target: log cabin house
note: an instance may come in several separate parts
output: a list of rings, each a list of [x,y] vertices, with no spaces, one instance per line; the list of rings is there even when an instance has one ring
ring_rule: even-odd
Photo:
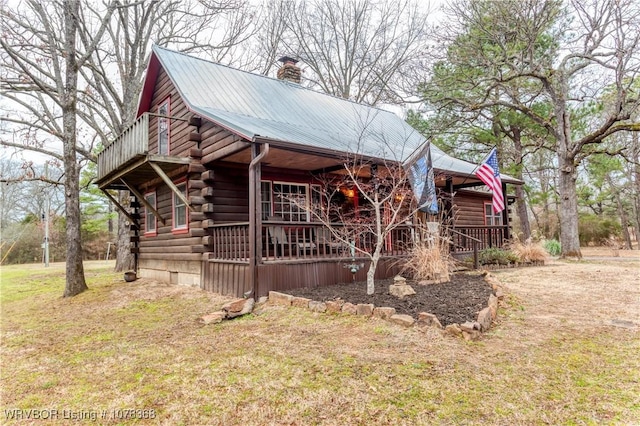
[[[131,245],[139,275],[178,284],[196,285],[215,292],[239,296],[253,292],[258,297],[275,290],[322,285],[365,279],[366,267],[353,274],[344,264],[351,260],[352,252],[321,238],[321,224],[313,221],[308,209],[301,209],[290,202],[292,196],[311,204],[323,189],[318,174],[338,173],[350,155],[382,162],[404,160],[426,143],[424,138],[395,114],[310,90],[299,85],[301,72],[292,59],[285,57],[277,79],[249,73],[155,46],[149,62],[135,122],[99,154],[97,184],[129,218],[131,225]],[[510,237],[508,209],[499,215],[492,214],[490,193],[476,190],[484,185],[473,175],[477,165],[451,157],[431,144],[431,152],[438,194],[446,210],[452,212],[449,225],[454,239],[453,250],[461,252],[501,245]],[[396,243],[409,241],[411,224],[395,231],[376,272],[378,277],[389,277],[398,272],[398,257],[405,255],[406,245]],[[107,189],[129,191],[132,205],[125,209],[108,193]],[[358,208],[358,192],[346,191],[345,201]],[[503,185],[521,183],[503,175]]]

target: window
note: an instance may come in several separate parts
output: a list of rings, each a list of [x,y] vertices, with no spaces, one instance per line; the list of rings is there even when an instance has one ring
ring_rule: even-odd
[[[173,230],[185,230],[188,228],[187,217],[187,206],[177,194],[173,193]],[[183,194],[185,198],[187,197],[186,182],[181,183],[176,185],[179,191]]]
[[[273,211],[274,215],[282,217],[284,221],[309,221],[308,204],[308,185],[303,184],[285,183],[279,183],[273,182]]]
[[[268,220],[268,217],[272,215],[272,187],[270,181],[261,181],[261,205],[262,207],[261,212],[262,216],[262,220]]]
[[[159,117],[158,118],[158,155],[169,155],[169,140],[170,122],[169,118],[166,117],[170,115],[170,103],[168,98],[163,103],[159,105],[158,110]]]
[[[485,219],[485,224],[488,226],[498,226],[502,225],[502,212],[494,214],[493,210],[492,203],[484,203]]]
[[[145,208],[145,234],[151,234],[155,235],[157,232],[157,218],[149,208]],[[145,200],[152,206],[156,209],[156,193],[152,192],[145,195]]]

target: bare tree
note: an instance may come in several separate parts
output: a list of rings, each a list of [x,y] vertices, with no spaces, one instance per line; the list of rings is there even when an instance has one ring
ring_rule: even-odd
[[[260,43],[267,55],[265,65],[268,70],[276,50],[288,55],[296,55],[306,66],[304,78],[308,84],[330,94],[370,105],[385,103],[400,103],[417,87],[416,73],[424,70],[429,50],[429,28],[426,21],[427,11],[420,8],[425,6],[413,0],[401,0],[396,2],[355,0],[321,0],[305,1],[273,0],[267,15],[268,19],[260,32]]]
[[[82,248],[80,232],[79,179],[80,165],[77,160],[77,151],[82,150],[77,142],[78,132],[77,120],[79,81],[79,71],[96,48],[116,7],[115,1],[105,8],[90,41],[79,37],[82,10],[79,0],[43,3],[29,0],[14,9],[4,5],[0,13],[3,19],[3,36],[0,41],[4,51],[1,57],[4,70],[1,80],[6,90],[3,94],[18,108],[27,111],[32,120],[28,121],[21,117],[8,119],[16,124],[48,133],[62,142],[62,153],[55,152],[51,147],[40,146],[36,143],[31,149],[52,155],[62,161],[64,169],[65,204],[67,249],[65,297],[77,295],[87,289],[82,262]],[[91,157],[89,150],[84,155]]]

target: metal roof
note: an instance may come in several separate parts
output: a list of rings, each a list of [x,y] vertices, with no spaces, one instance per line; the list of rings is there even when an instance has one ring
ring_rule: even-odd
[[[153,52],[189,108],[194,112],[249,140],[259,137],[288,142],[304,146],[334,150],[339,153],[352,153],[394,161],[403,162],[427,141],[424,137],[394,113],[311,90],[297,84],[240,70],[153,45]],[[432,161],[435,169],[466,175],[472,175],[477,165],[451,157],[432,144]]]

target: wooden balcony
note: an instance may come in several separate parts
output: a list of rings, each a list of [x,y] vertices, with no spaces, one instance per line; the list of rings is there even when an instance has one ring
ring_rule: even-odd
[[[98,162],[97,181],[99,182],[103,180],[113,173],[137,159],[144,157],[148,154],[149,134],[149,114],[145,113],[138,118],[135,123],[128,128],[101,152],[98,155]]]

